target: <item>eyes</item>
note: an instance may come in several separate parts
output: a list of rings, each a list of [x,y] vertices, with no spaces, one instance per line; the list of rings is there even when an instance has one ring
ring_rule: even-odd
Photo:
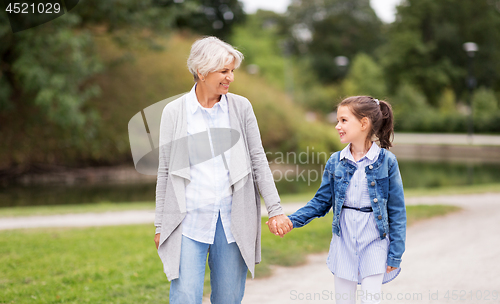
[[[343,123],[347,122],[347,120],[343,118],[339,121],[340,120],[337,120],[337,124],[341,122]]]
[[[222,75],[223,74],[225,74],[230,73],[228,72],[234,73],[234,69],[232,70],[226,69],[225,69],[221,70]]]

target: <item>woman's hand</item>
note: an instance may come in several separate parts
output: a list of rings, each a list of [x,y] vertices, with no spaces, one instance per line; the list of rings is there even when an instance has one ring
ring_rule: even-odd
[[[160,233],[156,234],[155,233],[154,241],[156,245],[156,249],[158,250],[160,239]]]
[[[387,269],[386,272],[389,273],[392,271],[398,269],[396,267],[388,266],[387,265]]]
[[[282,237],[287,233],[293,229],[293,225],[289,218],[285,215],[283,214],[281,215],[275,216],[269,219],[266,223],[267,226],[268,224],[269,229],[272,233],[281,237]]]

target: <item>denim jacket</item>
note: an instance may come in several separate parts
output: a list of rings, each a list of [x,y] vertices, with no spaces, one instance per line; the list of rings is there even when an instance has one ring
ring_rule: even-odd
[[[365,167],[368,189],[375,220],[381,240],[389,235],[390,243],[387,260],[387,266],[399,267],[402,255],[405,249],[406,229],[406,212],[402,180],[395,155],[385,149],[381,149],[378,159],[371,165]],[[340,226],[339,222],[342,207],[346,197],[346,192],[352,176],[357,168],[345,159],[340,160],[340,151],[333,154],[326,163],[321,185],[314,197],[303,207],[289,216],[294,228],[302,227],[315,218],[324,216],[333,208],[332,232],[340,237]]]

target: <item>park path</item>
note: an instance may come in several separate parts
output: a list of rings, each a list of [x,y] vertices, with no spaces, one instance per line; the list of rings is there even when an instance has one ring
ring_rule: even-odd
[[[134,224],[153,224],[155,215],[153,210],[132,210],[128,211],[121,211],[90,213],[68,214],[33,216],[0,217],[0,230],[35,228],[46,227],[44,228],[55,227],[80,227],[103,226],[123,225]],[[291,203],[282,205],[285,213],[290,214],[305,204],[303,203]],[[267,212],[264,205],[262,211],[262,216],[267,216]]]
[[[500,261],[500,238],[497,233],[500,229],[500,194],[467,195],[409,198],[406,204],[443,204],[460,206],[464,210],[449,215],[417,223],[408,229],[407,234],[406,252],[403,257],[401,273],[395,280],[383,286],[382,290],[384,294],[382,303],[416,303],[420,304],[431,303],[500,303]],[[271,278],[248,280],[243,304],[320,303],[335,303],[334,294],[333,276],[326,267],[326,253],[309,256],[308,263],[302,266],[290,268],[276,267]]]

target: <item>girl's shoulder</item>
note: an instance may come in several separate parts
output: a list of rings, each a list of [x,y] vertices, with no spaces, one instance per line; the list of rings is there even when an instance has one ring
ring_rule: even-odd
[[[384,148],[381,148],[379,154],[380,165],[386,166],[385,167],[389,170],[391,170],[395,164],[397,165],[398,163],[397,158],[394,153]]]
[[[383,154],[385,154],[384,156],[387,160],[388,161],[392,162],[397,161],[397,156],[396,158],[395,154],[388,150],[384,148],[381,148],[379,154],[379,156]]]
[[[327,162],[327,163],[331,163],[336,162],[339,160],[341,151],[337,151],[337,152],[332,153]]]

